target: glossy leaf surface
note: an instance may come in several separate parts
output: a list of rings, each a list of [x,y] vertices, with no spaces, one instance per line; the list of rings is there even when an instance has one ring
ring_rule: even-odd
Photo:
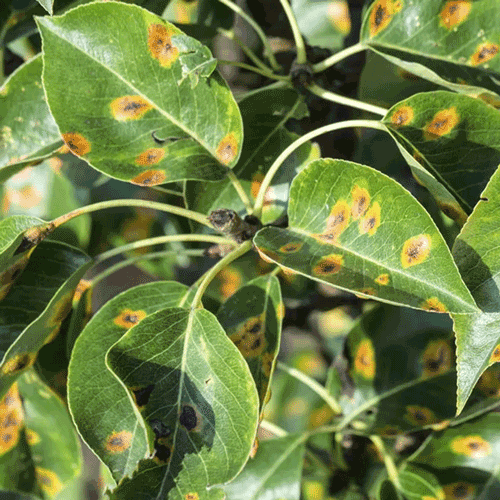
[[[283,498],[290,500],[300,500],[300,488],[305,447],[305,435],[290,434],[285,437],[261,442],[254,458],[249,461],[242,472],[230,483],[224,487],[227,500],[279,500]]]
[[[397,104],[390,110],[383,121],[388,127],[400,147],[405,148],[410,155],[436,178],[459,203],[463,210],[469,213],[477,202],[481,192],[500,162],[500,113],[480,100],[463,95],[442,91],[435,92],[418,94]],[[454,206],[442,208],[453,216],[453,211],[458,212],[461,208]],[[414,170],[417,179],[422,177]],[[426,178],[421,180],[426,186]],[[483,126],[488,122],[488,127]]]
[[[0,393],[4,394],[19,375],[35,362],[38,350],[57,335],[62,322],[71,309],[72,298],[76,287],[81,278],[90,265],[90,258],[79,250],[57,242],[46,241],[36,247],[27,266],[0,304],[0,351],[2,358],[0,369]]]
[[[346,161],[325,159],[312,162],[293,181],[290,193],[288,229],[269,227],[258,232],[254,240],[261,254],[280,265],[316,280],[383,301],[435,311],[473,312],[476,308],[468,290],[463,283],[444,240],[430,217],[419,203],[401,186],[383,174],[365,166]]]
[[[137,386],[129,392],[125,388],[108,369],[105,359],[106,353],[129,329],[148,315],[166,307],[180,305],[188,290],[186,286],[175,282],[157,282],[135,287],[122,293],[105,304],[95,315],[80,335],[75,343],[69,368],[68,391],[69,406],[80,434],[89,446],[111,470],[114,479],[118,482],[125,476],[131,475],[140,460],[146,458],[153,450],[147,434],[146,428],[138,409],[151,392],[148,386]]]
[[[239,471],[247,460],[255,436],[259,404],[254,382],[246,362],[213,315],[207,310],[168,308],[146,317],[108,351],[108,364],[127,387],[152,387],[151,393],[142,411],[143,418],[155,435],[155,459],[142,464],[138,473],[130,480],[125,480],[113,494],[112,499],[153,498],[184,499],[186,494],[194,495],[200,499],[221,498],[221,491],[213,486],[230,481]]]
[[[63,145],[57,126],[46,103],[41,80],[42,70],[42,56],[37,56],[20,67],[4,84],[0,90],[0,183],[20,170],[28,163],[40,160],[50,155]]]
[[[239,110],[225,81],[214,71],[216,64],[208,48],[158,17],[136,6],[107,2],[80,6],[61,17],[39,18],[38,22],[42,35],[44,55],[44,83],[50,108],[66,143],[73,152],[87,161],[95,168],[113,177],[146,186],[182,179],[221,179],[227,167],[233,167],[242,151],[242,125]],[[66,81],[74,82],[69,93]]]
[[[31,493],[44,500],[50,500],[56,497],[75,476],[80,473],[82,459],[78,440],[73,426],[64,404],[40,379],[33,370],[29,370],[18,378],[0,404],[0,431],[2,445],[0,451],[0,489],[13,491]],[[3,491],[0,495],[4,498]]]
[[[279,350],[281,334],[281,325],[284,312],[284,305],[282,301],[279,280],[274,276],[269,275],[252,280],[244,285],[223,304],[217,315],[218,320],[226,333],[236,346],[248,364],[256,385],[259,396],[261,413],[269,392],[269,385],[274,369],[275,360]]]

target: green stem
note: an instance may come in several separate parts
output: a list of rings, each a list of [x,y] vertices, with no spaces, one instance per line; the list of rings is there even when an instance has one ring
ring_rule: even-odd
[[[214,235],[192,234],[178,234],[176,235],[167,235],[149,238],[127,244],[102,253],[95,257],[95,262],[100,262],[126,252],[150,246],[175,242],[204,242],[218,244],[230,244],[235,245],[234,241],[230,239]]]
[[[275,58],[275,57],[268,40],[265,34],[257,22],[242,9],[237,5],[230,0],[218,0],[239,15],[249,23],[256,32],[263,44],[264,48],[264,52],[268,59],[271,65],[272,69],[276,71],[280,70],[280,66]]]
[[[279,361],[278,361],[276,367],[285,372],[294,378],[300,381],[306,385],[323,399],[336,415],[342,414],[342,409],[339,404],[326,390],[323,386],[310,377],[306,375],[302,372],[294,368],[288,366]]]
[[[193,300],[192,307],[193,309],[198,308],[202,308],[202,297],[208,286],[218,273],[236,259],[249,251],[252,247],[252,241],[249,240],[245,242],[223,258],[205,274],[201,282]]]
[[[332,92],[322,88],[313,83],[306,88],[314,94],[326,100],[363,110],[376,114],[383,116],[387,115],[387,110],[381,107],[363,102],[358,100],[336,94]]]
[[[150,188],[158,192],[165,193],[163,194],[168,194],[177,196],[182,197],[184,196],[183,193],[178,191],[165,188],[158,186],[151,186]]]
[[[277,436],[282,437],[288,435],[288,432],[275,424],[266,420],[262,420],[260,423],[260,427],[265,430]]]
[[[204,250],[189,249],[178,252],[178,250],[171,250],[155,252],[144,255],[142,255],[127,259],[109,267],[92,277],[91,282],[91,286],[94,287],[101,281],[121,269],[134,264],[137,262],[145,260],[151,260],[174,255],[183,255],[196,257],[204,255]]]
[[[206,216],[193,211],[167,204],[147,200],[131,199],[118,199],[116,200],[109,200],[85,206],[54,219],[52,223],[57,227],[74,218],[84,214],[93,212],[104,209],[120,207],[137,207],[150,209],[174,214],[188,218],[196,221],[213,229],[213,227]]]
[[[237,193],[244,204],[248,213],[252,212],[253,208],[252,204],[245,191],[241,183],[237,177],[232,170],[228,170],[227,175]]]
[[[379,121],[371,120],[349,120],[341,122],[327,125],[314,130],[301,137],[288,146],[278,157],[271,166],[264,178],[258,192],[254,207],[254,215],[260,218],[263,208],[265,195],[276,173],[280,167],[288,157],[290,155],[303,144],[316,137],[325,133],[352,127],[363,127],[386,131],[385,125]]]
[[[307,55],[304,41],[302,36],[296,19],[288,0],[279,0],[284,10],[287,17],[292,30],[293,35],[296,47],[297,54],[296,61],[299,64],[307,64]]]
[[[312,68],[314,73],[318,73],[323,71],[334,65],[344,59],[354,54],[362,51],[366,49],[366,46],[359,42],[358,43],[336,53],[324,60],[319,63],[315,64]]]
[[[398,471],[394,462],[392,458],[385,448],[383,441],[380,436],[371,435],[370,438],[381,454],[390,480],[395,487],[398,499],[403,500],[400,491],[400,485],[399,480]]]
[[[276,75],[273,73],[266,70],[262,69],[243,63],[236,61],[224,60],[218,59],[218,63],[222,65],[229,65],[239,67],[259,74],[271,79],[283,81],[288,81],[289,77],[286,76]]]
[[[280,80],[266,86],[257,88],[244,93],[236,97],[237,102],[241,102],[242,100],[265,91],[283,88],[288,87],[287,81]]]

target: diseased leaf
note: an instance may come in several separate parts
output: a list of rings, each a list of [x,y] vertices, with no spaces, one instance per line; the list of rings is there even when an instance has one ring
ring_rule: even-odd
[[[44,56],[44,83],[50,108],[68,147],[95,168],[112,177],[147,186],[183,179],[205,179],[214,180],[223,178],[228,167],[233,167],[241,154],[242,128],[240,112],[226,83],[214,69],[214,63],[209,50],[200,43],[184,34],[173,25],[137,6],[108,2],[83,5],[59,17],[37,19],[42,36]],[[73,82],[72,91],[68,92],[67,81]]]
[[[438,312],[473,312],[477,309],[469,292],[462,281],[444,240],[430,217],[420,204],[400,185],[383,174],[365,166],[341,160],[322,159],[312,162],[294,179],[290,192],[289,215],[289,228],[266,227],[258,232],[253,240],[262,256],[284,267],[319,281],[378,300]]]
[[[228,500],[279,500],[285,498],[289,500],[300,500],[301,482],[306,435],[291,434],[284,437],[261,442],[255,457],[250,460],[237,478],[223,488]]]
[[[25,269],[0,304],[0,352],[2,359],[0,366],[0,395],[4,394],[21,373],[34,363],[38,352],[44,344],[49,342],[58,334],[61,324],[71,309],[71,305],[76,286],[91,263],[90,258],[81,251],[58,242],[45,241],[35,248]]]
[[[146,458],[153,450],[151,440],[148,436],[140,411],[149,397],[153,388],[148,384],[131,387],[129,392],[109,370],[105,361],[106,351],[132,327],[148,315],[169,306],[180,306],[189,290],[186,286],[175,282],[156,282],[134,287],[120,294],[108,302],[98,311],[79,336],[75,342],[69,367],[68,390],[69,407],[80,434],[89,446],[109,468],[117,484],[123,477],[131,475],[136,468],[139,460]]]
[[[270,390],[269,386],[274,370],[275,360],[279,350],[281,335],[281,325],[284,313],[284,305],[282,301],[279,280],[274,276],[268,275],[252,280],[244,285],[223,304],[217,315],[218,320],[228,336],[236,346],[248,364],[256,385],[259,396],[261,415]]]
[[[460,206],[456,202],[449,207],[437,192],[436,199],[446,214],[455,219],[463,219],[461,212],[470,213],[478,200],[481,192],[500,162],[500,113],[480,100],[463,95],[442,91],[437,91],[415,95],[399,103],[389,110],[383,121],[400,148],[406,150],[409,156],[413,156],[414,161],[410,163],[414,176],[424,184],[435,195],[433,185],[417,170],[415,163],[419,164],[441,183]],[[483,126],[488,122],[488,127]]]
[[[0,90],[0,182],[4,181],[30,163],[39,161],[51,155],[63,145],[57,126],[46,103],[41,80],[42,70],[42,58],[40,54],[24,64],[15,71],[4,84]]]
[[[145,499],[165,498],[183,500],[188,496],[203,500],[222,497],[222,491],[215,486],[229,481],[240,471],[247,459],[254,440],[259,410],[258,396],[252,376],[244,359],[211,313],[201,309],[168,308],[148,316],[132,329],[108,351],[108,364],[127,387],[151,387],[150,395],[141,413],[155,439],[155,455],[153,459],[142,463],[139,470],[132,479],[123,481],[113,493],[112,499],[128,500],[140,496]]]
[[[163,19],[182,25],[187,25],[188,29],[192,25],[198,24],[195,28],[205,28],[208,26],[215,30],[212,38],[216,33],[215,28],[221,26],[227,29],[231,28],[233,24],[234,15],[233,11],[226,6],[219,2],[214,2],[210,0],[199,0],[195,2],[191,0],[171,0],[162,15]],[[199,39],[199,29],[192,35]]]

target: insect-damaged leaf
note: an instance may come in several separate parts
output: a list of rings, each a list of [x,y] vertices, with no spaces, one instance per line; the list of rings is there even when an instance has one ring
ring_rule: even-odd
[[[46,343],[50,342],[58,333],[62,322],[70,311],[75,288],[90,264],[90,258],[79,250],[58,242],[46,241],[37,246],[33,252],[28,264],[0,304],[0,352],[2,359],[0,366],[0,395],[4,394],[19,375],[35,362],[38,350]]]
[[[40,55],[27,62],[11,75],[0,90],[0,183],[22,169],[28,163],[38,161],[52,154],[63,145],[57,126],[46,103],[41,80],[42,70],[42,59]]]
[[[38,498],[49,500],[56,497],[72,479],[80,473],[82,459],[79,443],[66,407],[56,394],[40,380],[34,370],[29,370],[19,377],[6,394],[0,404],[0,489],[34,494]],[[2,490],[0,497],[5,498]]]
[[[400,185],[383,174],[368,167],[347,161],[325,159],[312,162],[293,180],[288,211],[289,229],[267,227],[258,232],[254,240],[262,256],[282,266],[314,279],[378,300],[439,312],[473,312],[477,309],[469,292],[462,281],[444,240],[430,217],[420,204]]]
[[[226,83],[214,69],[214,61],[208,49],[200,43],[184,34],[173,25],[137,6],[106,2],[81,6],[60,17],[37,19],[42,34],[44,57],[44,83],[50,108],[66,143],[73,152],[107,175],[146,186],[183,179],[222,179],[228,167],[234,166],[242,150],[242,126],[240,112]]]
[[[155,282],[131,288],[106,303],[95,315],[82,332],[75,343],[69,368],[68,395],[70,409],[80,434],[89,446],[109,468],[117,483],[125,476],[131,475],[140,460],[146,458],[153,450],[146,428],[140,413],[155,386],[148,384],[131,387],[129,393],[109,370],[105,362],[106,351],[132,327],[148,315],[166,307],[181,305],[188,292],[188,288],[184,285],[174,282]]]
[[[464,213],[470,213],[477,202],[481,192],[500,162],[500,113],[480,100],[463,95],[442,91],[435,91],[415,95],[393,106],[383,120],[401,150],[407,150],[405,157],[409,163],[415,177],[429,189],[447,215],[462,222],[465,220]],[[435,185],[436,180],[443,185],[449,199],[458,201],[449,201],[440,193]],[[431,173],[422,172],[422,168]]]
[[[112,499],[135,499],[138,495],[144,498],[196,499],[222,498],[222,492],[214,486],[230,480],[238,473],[247,459],[254,440],[259,411],[258,395],[248,365],[213,315],[205,310],[188,310],[177,308],[168,308],[146,317],[108,351],[108,363],[126,387],[154,387],[141,413],[155,437],[155,455],[153,459],[142,463],[139,470],[131,480],[124,480],[113,493]]]

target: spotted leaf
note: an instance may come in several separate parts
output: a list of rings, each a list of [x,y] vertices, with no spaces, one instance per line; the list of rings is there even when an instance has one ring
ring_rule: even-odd
[[[227,482],[237,474],[247,459],[253,444],[259,411],[258,395],[248,365],[213,315],[206,310],[196,309],[167,308],[148,316],[132,329],[108,351],[108,364],[126,387],[153,387],[142,414],[154,438],[154,459],[142,463],[138,473],[131,479],[122,482],[110,498],[123,500],[137,498],[138,491],[144,492],[144,498],[198,499],[222,498],[215,485]]]
[[[209,50],[194,39],[188,37],[173,25],[137,6],[107,2],[80,6],[61,17],[37,19],[42,34],[44,58],[44,84],[50,109],[70,150],[107,175],[143,186],[148,186],[183,179],[222,179],[227,169],[235,165],[241,152],[242,128],[240,112],[226,83],[214,69],[214,63]],[[71,93],[65,84],[73,81]]]
[[[113,478],[118,482],[125,476],[130,476],[137,466],[139,460],[146,458],[153,451],[152,444],[148,438],[146,426],[140,413],[149,398],[153,388],[150,384],[124,387],[108,369],[105,358],[107,350],[125,334],[148,315],[168,306],[179,306],[186,297],[188,290],[186,286],[175,282],[156,282],[131,288],[106,303],[95,315],[76,340],[69,367],[68,390],[69,406],[80,435],[111,471]]]
[[[194,25],[196,35],[199,35],[201,28],[209,28],[213,30],[211,36],[215,36],[215,28],[221,26],[227,29],[232,27],[234,19],[234,15],[233,11],[223,4],[218,2],[214,3],[209,0],[199,0],[195,2],[191,0],[171,0],[165,9],[162,16],[169,21],[183,25],[183,30],[186,26]]]
[[[42,56],[37,56],[26,63],[13,73],[0,89],[0,183],[19,171],[29,163],[36,162],[52,154],[63,145],[58,129],[45,100],[41,79],[42,71]]]
[[[365,166],[345,161],[324,159],[311,162],[292,182],[288,212],[290,228],[284,229],[269,227],[258,232],[254,241],[261,255],[275,263],[316,280],[378,300],[439,312],[473,312],[477,309],[469,292],[462,281],[444,240],[426,211],[403,187],[383,174]],[[289,251],[293,245],[297,249]]]

